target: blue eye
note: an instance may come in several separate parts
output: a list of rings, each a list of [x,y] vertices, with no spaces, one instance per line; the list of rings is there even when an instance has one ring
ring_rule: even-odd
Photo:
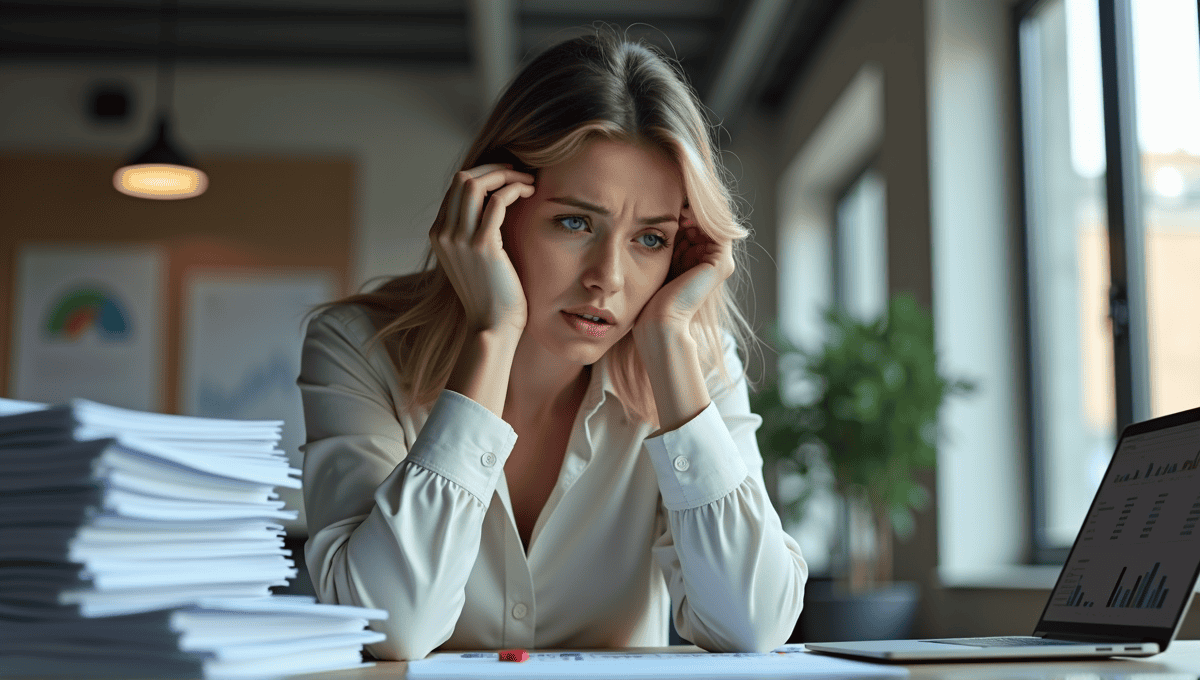
[[[646,233],[637,237],[637,239],[642,245],[652,249],[659,249],[667,247],[668,242],[664,237],[658,234],[650,233]],[[649,242],[643,239],[653,239]]]
[[[570,232],[576,232],[581,231],[587,228],[588,224],[586,220],[579,216],[567,216],[557,218],[556,222],[566,230]]]

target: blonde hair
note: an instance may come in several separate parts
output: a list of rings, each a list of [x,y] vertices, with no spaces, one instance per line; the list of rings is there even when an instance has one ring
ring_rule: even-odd
[[[663,151],[680,166],[686,195],[698,227],[714,240],[733,242],[737,271],[708,298],[696,315],[691,328],[705,373],[715,368],[723,380],[731,381],[723,356],[723,335],[728,331],[742,349],[756,338],[735,302],[732,287],[739,279],[748,229],[742,224],[697,98],[678,66],[651,46],[625,40],[613,30],[602,26],[595,33],[559,43],[534,58],[517,76],[502,95],[460,165],[464,170],[488,163],[508,163],[530,172],[567,160],[592,138],[650,145]],[[409,409],[433,402],[446,384],[466,336],[463,307],[446,274],[429,249],[422,273],[394,278],[373,291],[350,296],[337,302],[363,305],[384,321],[374,340],[386,340],[399,359],[394,362],[403,388],[410,397]],[[630,333],[611,347],[608,356],[614,387],[628,417],[658,424],[652,388]]]

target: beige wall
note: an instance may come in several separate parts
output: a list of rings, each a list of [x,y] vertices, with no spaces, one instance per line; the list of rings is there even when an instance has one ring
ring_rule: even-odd
[[[181,147],[199,161],[209,155],[285,159],[295,155],[350,157],[356,165],[354,240],[351,255],[351,284],[353,288],[372,277],[411,271],[417,267],[428,243],[427,233],[456,162],[464,150],[478,114],[474,78],[467,69],[418,70],[413,68],[184,65],[176,68],[173,133]],[[102,61],[7,61],[0,65],[0,152],[37,153],[45,152],[126,157],[146,144],[151,132],[155,82],[153,66]],[[135,103],[133,120],[121,127],[103,126],[89,121],[84,111],[90,86],[102,80],[119,80],[131,84]],[[220,176],[210,176],[213,187],[222,181]]]
[[[925,12],[923,0],[859,0],[847,8],[820,49],[812,65],[777,116],[754,116],[741,128],[731,147],[744,165],[742,192],[754,200],[754,225],[758,242],[774,252],[779,235],[775,207],[781,198],[775,184],[806,145],[833,106],[865,64],[876,64],[883,74],[884,127],[875,164],[887,183],[888,285],[890,292],[909,291],[928,306],[932,298],[930,230],[930,201],[926,107]],[[909,542],[897,544],[896,578],[917,581],[928,591],[936,582],[937,552],[936,516],[932,509],[919,515],[917,532]],[[789,262],[760,262],[752,267],[761,321],[765,321],[765,311],[778,300],[777,277],[771,267],[789,267]],[[922,628],[931,628],[932,612],[922,613]],[[932,474],[925,480],[932,486]]]

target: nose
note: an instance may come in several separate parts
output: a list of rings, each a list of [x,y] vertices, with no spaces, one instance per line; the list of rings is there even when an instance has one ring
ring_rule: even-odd
[[[586,288],[600,291],[605,295],[615,294],[623,289],[625,264],[623,260],[624,255],[618,238],[609,237],[597,239],[589,249],[581,281]]]

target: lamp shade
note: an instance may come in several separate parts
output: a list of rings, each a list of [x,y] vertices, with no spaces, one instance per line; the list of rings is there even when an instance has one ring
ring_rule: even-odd
[[[169,140],[167,116],[159,116],[156,138],[132,160],[113,174],[113,185],[120,192],[134,197],[164,200],[174,200],[188,198],[200,195],[207,189],[208,183],[207,175],[187,161]]]

